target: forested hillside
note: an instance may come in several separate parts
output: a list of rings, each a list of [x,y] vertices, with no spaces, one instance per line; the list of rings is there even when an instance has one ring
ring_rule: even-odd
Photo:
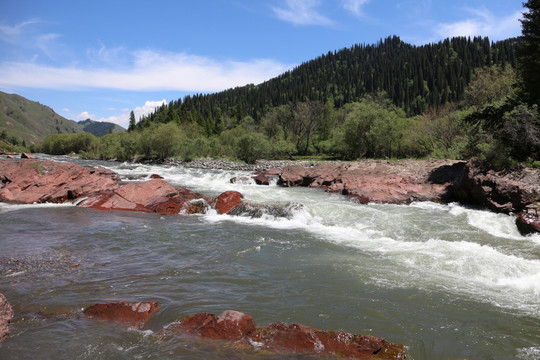
[[[358,45],[323,55],[260,85],[248,85],[213,94],[187,96],[172,103],[140,121],[143,127],[147,121],[167,122],[177,117],[186,122],[194,121],[212,127],[216,117],[225,116],[241,118],[247,115],[258,121],[271,108],[286,104],[313,101],[326,103],[330,100],[337,109],[348,103],[361,100],[366,94],[385,92],[395,105],[404,110],[408,116],[422,114],[430,107],[436,107],[460,100],[476,69],[489,66],[515,67],[516,38],[492,43],[486,38],[452,38],[437,43],[418,47],[404,43],[398,36],[385,38],[375,45]]]
[[[291,159],[306,156],[330,159],[433,157],[461,159],[478,158],[494,168],[509,167],[521,162],[531,166],[540,166],[540,118],[537,105],[540,100],[533,96],[538,85],[534,83],[527,88],[523,86],[523,76],[526,65],[518,49],[526,37],[492,43],[486,38],[455,38],[419,47],[404,43],[397,37],[391,37],[372,45],[358,45],[321,56],[262,84],[244,86],[213,94],[197,94],[165,104],[137,122],[132,112],[128,132],[106,135],[102,139],[77,135],[57,135],[46,138],[42,151],[58,154],[71,150],[93,158],[128,160],[178,158],[185,160],[208,156],[253,162],[263,158]],[[540,71],[533,60],[531,67]]]

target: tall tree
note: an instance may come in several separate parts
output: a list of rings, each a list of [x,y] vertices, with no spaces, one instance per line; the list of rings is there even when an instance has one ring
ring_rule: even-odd
[[[523,13],[523,19],[520,20],[522,24],[522,36],[518,39],[520,40],[517,54],[518,68],[523,91],[529,103],[534,104],[540,104],[540,0],[529,0],[522,5],[529,10]]]
[[[128,131],[132,132],[135,128],[136,123],[135,116],[133,111],[131,111],[130,114],[130,118],[129,122]]]

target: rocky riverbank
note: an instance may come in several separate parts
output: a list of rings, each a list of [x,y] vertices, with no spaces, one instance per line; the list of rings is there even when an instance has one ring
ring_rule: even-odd
[[[522,214],[516,218],[527,226],[519,226],[525,233],[540,231],[540,169],[523,168],[510,172],[500,172],[484,169],[476,163],[438,159],[393,161],[379,160],[369,160],[354,162],[320,162],[260,161],[251,165],[211,159],[201,159],[187,163],[176,160],[168,160],[167,165],[189,167],[252,171],[254,180],[259,184],[269,184],[272,177],[283,186],[302,186],[322,188],[329,192],[350,196],[362,203],[381,203],[406,204],[415,201],[459,202],[509,214]],[[261,205],[251,205],[243,202],[241,194],[221,194],[222,198],[210,198],[183,188],[171,186],[157,175],[150,181],[122,184],[116,174],[104,168],[90,168],[68,163],[27,159],[15,161],[0,161],[0,201],[19,203],[65,202],[79,200],[79,206],[88,207],[104,210],[123,210],[153,212],[166,215],[204,213],[208,207],[213,207],[220,213],[238,214],[244,212],[253,215],[260,214]],[[233,202],[225,204],[225,199]]]

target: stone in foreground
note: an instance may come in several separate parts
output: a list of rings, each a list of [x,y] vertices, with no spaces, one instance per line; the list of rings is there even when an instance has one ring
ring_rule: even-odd
[[[10,323],[13,316],[13,311],[5,296],[0,293],[0,348],[3,341],[9,336],[10,332]]]

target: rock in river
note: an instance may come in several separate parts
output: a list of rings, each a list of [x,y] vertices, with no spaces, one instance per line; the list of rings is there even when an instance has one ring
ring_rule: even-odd
[[[10,323],[13,316],[13,311],[5,296],[0,293],[0,348],[3,341],[7,338],[10,333]]]
[[[131,302],[121,301],[123,302],[107,303],[100,303],[90,306],[84,310],[85,316],[96,319],[109,320],[141,328],[146,324],[152,314],[156,312],[159,308],[159,304],[155,301],[141,302]]]

